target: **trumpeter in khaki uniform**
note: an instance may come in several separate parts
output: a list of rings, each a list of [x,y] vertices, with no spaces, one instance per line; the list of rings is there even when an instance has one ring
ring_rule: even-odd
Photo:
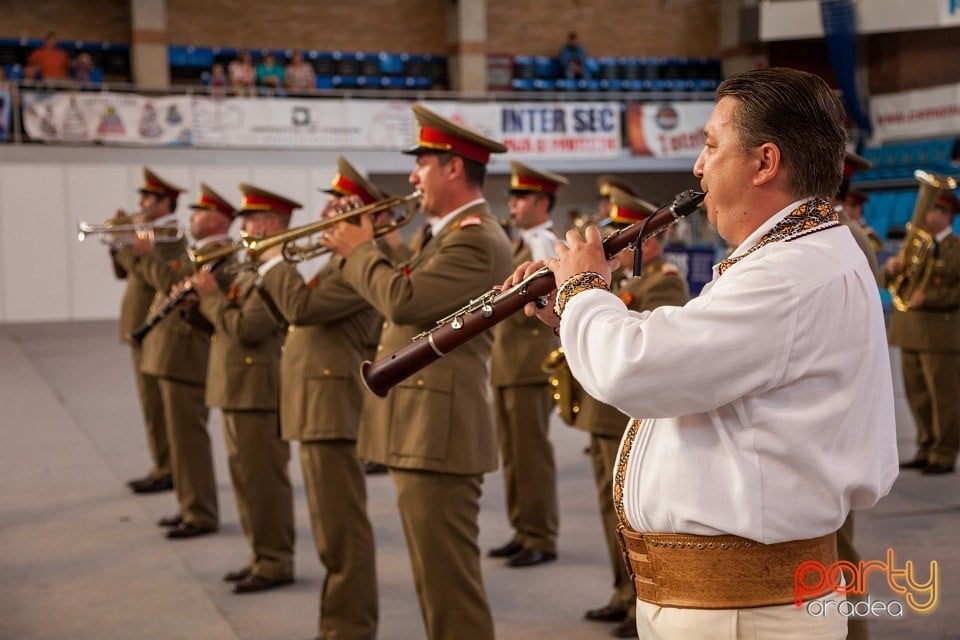
[[[558,510],[556,468],[553,446],[549,438],[549,423],[553,402],[547,375],[539,365],[559,343],[559,339],[536,318],[517,313],[496,326],[492,358],[491,381],[494,387],[497,429],[503,466],[507,514],[514,536],[505,544],[488,551],[489,556],[507,558],[507,565],[514,567],[532,566],[555,559],[559,517]],[[512,161],[508,206],[516,235],[514,242],[513,266],[554,256],[557,237],[553,232],[550,216],[558,188],[568,182],[565,177]]]
[[[125,279],[126,283],[120,309],[119,330],[121,340],[130,344],[137,389],[145,425],[147,440],[153,467],[144,477],[130,480],[127,484],[135,493],[146,493],[168,490],[173,487],[167,428],[157,378],[142,371],[142,346],[130,339],[130,334],[147,319],[150,306],[157,294],[153,286],[136,273],[128,270],[117,260],[118,246],[110,248],[114,269],[118,278]],[[143,167],[143,185],[139,188],[140,222],[154,225],[175,224],[177,200],[182,190],[165,181],[149,168]],[[176,243],[163,243],[155,249],[162,258],[172,260],[180,254],[182,247]],[[127,215],[121,211],[120,216]]]
[[[241,524],[251,548],[251,555],[244,567],[227,574],[223,579],[234,582],[234,593],[258,592],[291,583],[293,578],[294,529],[292,488],[288,473],[289,445],[279,437],[278,408],[280,351],[286,331],[285,325],[256,291],[257,272],[243,269],[235,278],[225,294],[209,274],[199,273],[189,280],[201,297],[200,310],[215,327],[206,399],[209,406],[221,408],[229,466]],[[287,227],[293,211],[301,204],[251,185],[241,183],[243,229],[250,237],[259,238],[279,232]],[[261,258],[269,260],[271,251],[279,253],[280,246],[265,252]]]
[[[598,495],[598,500],[614,581],[614,591],[607,605],[586,611],[585,619],[601,622],[620,622],[612,634],[619,637],[633,637],[637,635],[634,613],[636,598],[633,585],[624,563],[616,533],[618,521],[614,506],[612,485],[618,447],[629,418],[614,407],[600,402],[585,394],[581,394],[573,426],[590,433],[590,453]],[[628,250],[618,255],[622,267],[611,276],[611,291],[617,294],[627,307],[635,311],[648,311],[661,306],[681,306],[690,298],[688,288],[677,267],[663,257],[659,240],[655,237],[647,240],[643,245],[641,278],[633,278],[633,252]],[[605,192],[610,201],[609,220],[616,226],[623,226],[642,221],[656,210],[655,206],[611,184]]]
[[[391,390],[385,400],[368,397],[364,405],[357,450],[362,457],[388,465],[393,480],[428,638],[487,639],[494,637],[493,623],[482,580],[478,542],[478,516],[483,474],[497,468],[497,456],[489,378],[492,336],[487,334],[470,341]],[[328,245],[345,258],[343,277],[386,318],[377,354],[384,356],[407,344],[414,335],[435,326],[435,322],[502,281],[510,270],[511,244],[481,195],[485,169],[491,152],[505,152],[507,147],[438,115],[418,104],[413,107],[419,126],[417,145],[408,152],[418,156],[409,181],[423,193],[421,206],[430,224],[418,238],[419,250],[413,257],[397,266],[371,242],[372,224],[365,220],[359,227],[344,222],[331,231]]]
[[[219,516],[211,443],[207,429],[208,410],[204,402],[204,391],[212,328],[197,312],[167,314],[143,340],[142,370],[158,379],[170,446],[174,486],[178,503],[178,514],[157,523],[171,528],[165,533],[169,539],[189,538],[217,531]],[[173,261],[155,251],[151,238],[139,238],[129,249],[118,252],[117,259],[128,271],[136,273],[155,288],[157,293],[151,308],[151,315],[163,305],[173,287],[193,271],[185,240],[175,243],[162,243],[155,245],[176,244],[180,253]],[[219,224],[196,224],[201,218],[196,212],[191,218],[191,230],[196,241],[195,251],[200,253],[223,242],[230,222],[218,214]]]
[[[890,343],[900,347],[905,388],[917,429],[918,449],[913,459],[900,466],[907,468],[919,468],[927,475],[953,472],[960,447],[960,395],[956,392],[960,385],[960,240],[951,230],[952,217],[960,208],[955,195],[950,191],[941,191],[930,209],[923,215],[923,227],[937,241],[928,259],[933,260],[932,271],[926,285],[916,291],[908,302],[911,307],[906,311],[894,310],[889,333]],[[902,270],[898,255],[885,264],[885,275],[890,281]]]
[[[262,266],[261,293],[268,297],[290,325],[281,359],[280,379],[282,436],[285,440],[299,441],[299,452],[316,551],[327,572],[320,598],[318,638],[374,639],[379,624],[374,535],[366,510],[366,486],[363,469],[355,451],[363,394],[359,364],[370,355],[371,342],[375,348],[382,320],[379,314],[345,282],[341,274],[342,259],[335,256],[306,284],[293,264],[272,260]],[[337,173],[328,191],[333,195],[325,215],[335,214],[334,206],[352,195],[365,206],[387,196],[343,158],[339,157]]]

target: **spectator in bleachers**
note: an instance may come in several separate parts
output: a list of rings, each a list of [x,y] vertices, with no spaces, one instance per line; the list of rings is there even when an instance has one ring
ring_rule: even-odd
[[[230,62],[228,66],[229,82],[235,93],[240,96],[251,96],[255,95],[256,76],[256,70],[252,61],[252,56],[250,52],[243,52],[238,55],[238,58]]]
[[[269,94],[273,94],[282,93],[282,88],[284,87],[285,73],[284,67],[278,63],[275,56],[272,53],[266,52],[261,61],[256,67],[256,84],[267,91],[264,91]]]
[[[85,52],[81,52],[71,61],[71,76],[74,81],[85,83],[97,82],[97,69],[90,54]]]
[[[24,75],[26,79],[37,80],[65,80],[69,78],[70,62],[68,54],[56,44],[55,31],[47,32],[42,46],[32,51],[28,58]]]
[[[285,85],[288,91],[295,93],[314,89],[316,78],[313,67],[303,59],[303,54],[299,51],[295,51],[292,56],[290,64],[286,67],[285,76]]]
[[[208,84],[211,96],[221,98],[227,95],[228,78],[224,66],[220,63],[214,63],[211,68]]]
[[[589,72],[587,68],[586,61],[587,57],[584,49],[579,43],[576,32],[570,32],[566,43],[560,50],[558,55],[561,67],[565,76],[568,80],[583,79],[589,79]]]

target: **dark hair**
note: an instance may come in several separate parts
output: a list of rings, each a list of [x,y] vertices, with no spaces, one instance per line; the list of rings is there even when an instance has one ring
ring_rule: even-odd
[[[465,177],[468,183],[477,187],[482,188],[484,184],[486,172],[486,165],[471,159],[446,151],[438,153],[438,161],[441,166],[445,165],[454,157],[460,158],[463,163]]]
[[[737,106],[733,113],[733,123],[743,150],[752,149],[770,141],[780,149],[782,163],[789,169],[787,189],[795,197],[819,196],[829,199],[836,194],[842,178],[846,139],[844,124],[844,110],[839,99],[823,79],[813,74],[791,68],[768,68],[748,71],[730,77],[718,87],[717,98],[730,97],[737,99]]]

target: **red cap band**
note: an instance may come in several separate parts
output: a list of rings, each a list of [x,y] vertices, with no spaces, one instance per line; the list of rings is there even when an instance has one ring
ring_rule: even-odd
[[[354,195],[359,197],[364,204],[371,204],[377,200],[364,189],[364,188],[338,173],[335,176],[332,182],[332,186],[334,190],[343,195]]]
[[[485,165],[489,162],[490,152],[487,148],[450,135],[442,131],[421,125],[418,136],[418,145],[426,148],[453,152],[457,154]]]

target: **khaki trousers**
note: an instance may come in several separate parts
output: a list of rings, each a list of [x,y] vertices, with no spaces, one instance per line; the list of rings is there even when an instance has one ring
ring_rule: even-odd
[[[314,540],[318,556],[327,571],[320,597],[319,637],[341,640],[373,640],[376,636],[378,621],[378,603],[374,535],[366,510],[366,489],[364,471],[356,455],[355,442],[349,439],[300,442],[299,455],[305,485]]]
[[[148,446],[151,455],[152,467],[149,475],[154,478],[159,478],[171,475],[170,448],[167,435],[167,429],[162,399],[157,378],[141,372],[142,350],[140,346],[132,346],[131,350],[134,369],[134,376],[144,421]]]
[[[635,590],[624,561],[617,534],[618,519],[613,500],[613,477],[620,438],[601,436],[591,433],[590,440],[591,458],[597,490],[599,507],[614,580],[614,591],[609,604],[632,613],[636,602]]]
[[[170,446],[174,487],[179,506],[179,514],[183,521],[201,528],[216,529],[219,523],[217,494],[211,443],[207,427],[208,409],[204,403],[204,386],[180,382],[165,378],[158,378],[160,393],[166,419],[167,435]]]
[[[922,352],[903,350],[901,356],[905,390],[917,428],[918,457],[924,458],[930,463],[954,465],[960,450],[960,396],[957,392],[960,387],[960,354]]]
[[[549,418],[553,406],[550,387],[546,384],[496,387],[496,411],[498,435],[503,466],[505,493],[509,522],[515,533],[512,539],[527,548],[556,554],[556,541],[558,530],[558,508],[556,466],[553,447],[549,437]]]
[[[840,602],[844,601],[844,595],[830,594],[813,602],[813,610],[818,612],[825,609],[829,612],[824,616],[808,614],[807,602],[800,608],[792,604],[744,609],[728,609],[714,610],[661,607],[638,600],[636,604],[637,623],[639,638],[648,640],[843,640],[847,633],[847,620],[837,612],[836,606],[826,606],[827,601]]]
[[[235,494],[240,522],[252,550],[252,555],[248,565],[252,573],[273,580],[284,580],[293,577],[294,528],[292,488],[288,473],[289,445],[279,438],[278,415],[276,411],[242,411],[222,410],[226,445],[230,473]]]
[[[493,620],[483,586],[478,545],[478,515],[483,475],[459,475],[391,468],[390,472],[396,491],[400,515],[408,547],[414,581],[426,630],[428,640],[492,640],[494,636]]]

